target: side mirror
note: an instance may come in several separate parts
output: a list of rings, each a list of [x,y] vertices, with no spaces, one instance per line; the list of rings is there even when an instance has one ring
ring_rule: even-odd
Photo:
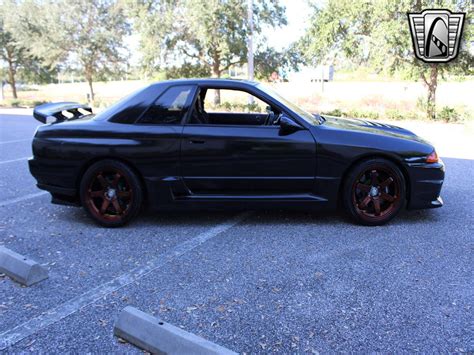
[[[303,129],[303,127],[284,114],[283,113],[279,120],[280,128],[280,133],[281,135],[290,134],[299,130]]]

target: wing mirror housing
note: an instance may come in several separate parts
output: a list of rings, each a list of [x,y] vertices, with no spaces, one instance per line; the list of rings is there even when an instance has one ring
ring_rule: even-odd
[[[303,129],[303,127],[284,114],[283,113],[279,120],[280,126],[280,135],[283,135],[290,134]]]

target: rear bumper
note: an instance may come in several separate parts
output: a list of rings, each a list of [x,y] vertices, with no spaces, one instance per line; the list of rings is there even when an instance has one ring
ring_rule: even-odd
[[[443,206],[443,201],[440,195],[445,175],[445,167],[442,161],[435,163],[425,163],[408,165],[408,171],[410,179],[408,205],[408,209],[415,209],[438,208]]]
[[[58,186],[49,185],[38,183],[37,186],[40,189],[45,190],[51,193],[52,194],[57,194],[72,197],[76,195],[76,189],[60,187]]]
[[[58,167],[58,165],[51,162],[42,160],[41,162],[34,158],[30,158],[28,161],[30,172],[37,181],[37,188],[50,192],[52,196],[52,203],[66,205],[80,205],[77,190],[75,187],[75,169],[70,166],[63,168]]]

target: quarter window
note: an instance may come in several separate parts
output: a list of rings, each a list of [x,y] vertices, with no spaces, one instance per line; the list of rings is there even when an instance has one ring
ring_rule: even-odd
[[[155,101],[140,119],[138,123],[165,124],[180,124],[187,110],[193,87],[191,86],[176,86],[170,88]]]

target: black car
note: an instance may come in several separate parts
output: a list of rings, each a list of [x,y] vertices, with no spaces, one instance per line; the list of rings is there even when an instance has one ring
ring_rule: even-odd
[[[94,220],[107,227],[120,226],[131,220],[144,204],[159,211],[180,208],[215,209],[297,208],[327,210],[341,205],[356,222],[367,225],[380,225],[390,220],[405,206],[410,209],[442,207],[440,192],[444,177],[444,167],[432,145],[411,132],[396,126],[363,120],[338,118],[308,113],[259,83],[244,81],[212,79],[166,81],[153,84],[131,95],[97,115],[92,115],[89,107],[74,103],[56,103],[37,106],[33,116],[44,124],[51,118],[54,122],[39,127],[33,140],[33,157],[29,161],[30,171],[37,181],[37,186],[52,193],[52,203],[82,205]]]

